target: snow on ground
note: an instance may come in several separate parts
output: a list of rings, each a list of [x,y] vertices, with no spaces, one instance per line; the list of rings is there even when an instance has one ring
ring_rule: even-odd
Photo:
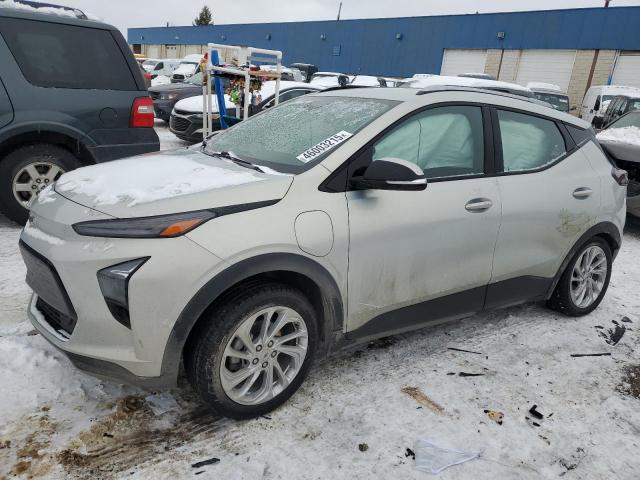
[[[615,263],[609,292],[596,312],[582,318],[566,318],[539,305],[528,305],[474,316],[463,321],[432,327],[358,348],[316,365],[299,391],[287,404],[263,418],[242,422],[217,418],[198,405],[185,381],[171,393],[180,407],[157,417],[150,408],[163,398],[144,400],[150,393],[101,381],[75,370],[67,359],[34,333],[24,314],[30,292],[23,282],[25,272],[17,248],[19,228],[0,216],[0,479],[15,473],[24,478],[126,478],[141,479],[182,478],[199,473],[198,478],[289,479],[431,478],[430,474],[417,471],[406,449],[423,437],[443,447],[482,452],[481,457],[440,473],[441,479],[530,479],[563,477],[567,479],[636,479],[640,464],[640,382],[628,372],[640,373],[640,294],[640,222],[630,220],[621,251]],[[494,410],[505,413],[502,426],[491,420],[483,410]],[[575,353],[611,353],[608,357],[570,357]],[[213,458],[220,462],[195,468],[191,464]],[[544,417],[539,420],[527,412],[535,404]],[[617,345],[611,338],[624,332]],[[176,141],[167,138],[162,148]]]

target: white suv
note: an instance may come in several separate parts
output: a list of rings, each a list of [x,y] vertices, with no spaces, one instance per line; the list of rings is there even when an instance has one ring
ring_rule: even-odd
[[[144,386],[163,387],[175,384],[181,362],[201,398],[221,414],[240,419],[263,414],[285,401],[299,387],[313,360],[350,344],[522,302],[543,301],[569,315],[585,315],[600,303],[608,286],[613,259],[620,247],[625,216],[626,173],[610,165],[586,122],[520,97],[463,87],[433,87],[429,89],[344,89],[300,97],[261,113],[195,147],[84,168],[68,173],[38,196],[20,240],[29,284],[34,290],[28,313],[38,331],[83,370]]]

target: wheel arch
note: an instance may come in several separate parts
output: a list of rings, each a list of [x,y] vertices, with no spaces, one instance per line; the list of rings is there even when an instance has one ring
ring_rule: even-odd
[[[547,300],[551,297],[556,287],[569,263],[576,254],[587,242],[596,237],[599,237],[606,241],[611,249],[612,254],[612,258],[615,258],[621,246],[621,235],[619,229],[611,222],[601,222],[591,227],[580,236],[566,255],[555,276],[547,293]]]
[[[184,350],[192,334],[197,334],[197,327],[206,321],[206,314],[222,300],[230,292],[248,282],[263,281],[279,282],[301,290],[309,299],[319,316],[320,355],[326,354],[335,339],[335,335],[342,331],[344,318],[343,302],[340,290],[332,275],[319,263],[305,256],[289,253],[274,253],[256,256],[236,263],[209,280],[192,298],[183,309],[173,327],[165,346],[162,363],[162,375],[176,379]]]
[[[8,154],[14,150],[26,145],[39,143],[56,145],[66,149],[77,158],[81,162],[83,166],[95,164],[96,162],[88,147],[95,143],[88,137],[81,132],[68,127],[56,124],[39,124],[37,125],[23,125],[8,132],[2,135],[0,139],[0,162]]]

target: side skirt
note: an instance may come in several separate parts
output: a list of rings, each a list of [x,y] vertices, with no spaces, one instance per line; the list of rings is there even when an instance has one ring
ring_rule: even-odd
[[[471,316],[481,311],[501,308],[529,302],[541,301],[547,299],[547,293],[554,279],[530,276],[522,276],[430,300],[401,308],[379,315],[357,329],[346,333],[342,347],[346,347],[378,338],[464,318]]]

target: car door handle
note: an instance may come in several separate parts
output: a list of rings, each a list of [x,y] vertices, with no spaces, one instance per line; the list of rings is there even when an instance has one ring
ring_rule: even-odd
[[[493,204],[491,200],[484,198],[476,198],[469,201],[465,204],[465,209],[470,212],[482,212],[488,210]]]
[[[575,189],[573,192],[573,197],[577,199],[585,199],[589,197],[593,192],[592,188],[586,187],[582,187]]]

